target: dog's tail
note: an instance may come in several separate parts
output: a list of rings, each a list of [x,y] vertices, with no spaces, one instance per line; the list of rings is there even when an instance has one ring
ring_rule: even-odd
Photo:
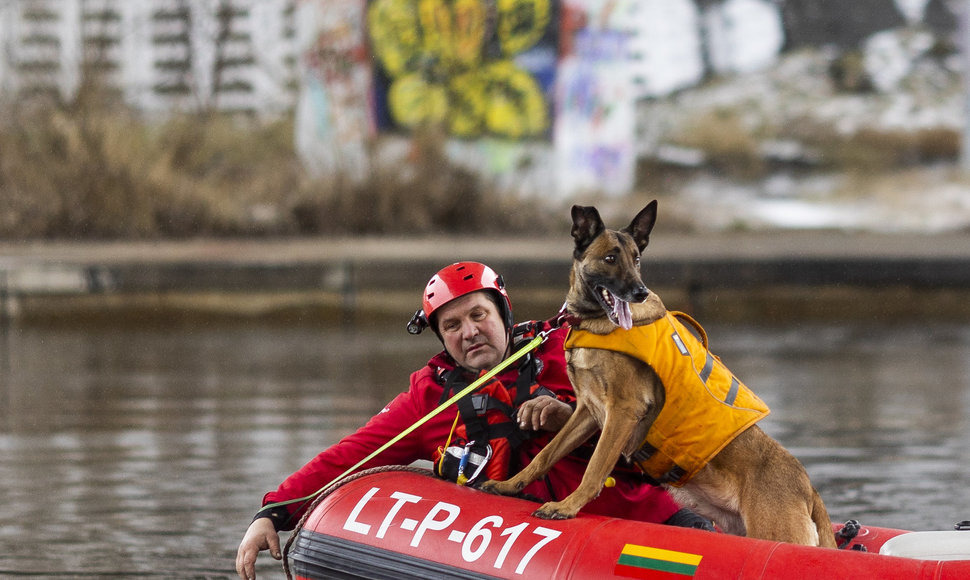
[[[820,547],[837,548],[837,544],[835,538],[830,518],[827,512],[825,505],[817,491],[818,490],[812,489],[813,495],[812,500],[811,517],[816,527],[818,534]]]

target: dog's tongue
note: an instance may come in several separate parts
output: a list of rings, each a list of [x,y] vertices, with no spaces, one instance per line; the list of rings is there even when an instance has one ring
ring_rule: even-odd
[[[613,315],[619,326],[626,330],[632,328],[633,323],[631,310],[628,302],[622,300],[614,296],[614,300]]]

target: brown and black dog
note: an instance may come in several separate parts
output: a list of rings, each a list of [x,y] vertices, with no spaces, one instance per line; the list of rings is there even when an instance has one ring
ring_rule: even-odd
[[[666,402],[685,400],[673,391],[678,385],[664,383],[649,356],[636,356],[608,349],[573,345],[567,340],[567,369],[578,399],[576,410],[563,428],[524,470],[505,482],[487,481],[482,488],[493,493],[513,495],[545,474],[555,462],[600,431],[598,443],[579,487],[562,501],[545,503],[533,515],[548,519],[571,518],[599,493],[621,455],[645,465],[639,460],[664,447],[664,441],[645,446]],[[727,533],[808,545],[836,547],[829,517],[801,462],[753,423],[768,412],[764,406],[760,415],[745,419],[722,447],[719,443],[694,469],[673,468],[674,476],[666,478],[677,501],[716,522]],[[642,209],[627,228],[619,231],[606,229],[595,207],[573,206],[572,211],[575,247],[566,306],[572,325],[570,339],[580,330],[596,337],[632,332],[671,317],[658,297],[646,288],[640,274],[640,254],[646,247],[657,216],[656,200]],[[702,375],[715,363],[728,378],[727,407],[735,407],[740,393],[751,393],[709,352],[705,349],[696,357],[708,361]],[[710,423],[692,434],[695,439],[707,437]],[[682,354],[689,354],[679,336],[676,340]],[[752,393],[746,400],[761,403]],[[676,458],[680,450],[667,451]],[[673,430],[681,426],[675,419]]]

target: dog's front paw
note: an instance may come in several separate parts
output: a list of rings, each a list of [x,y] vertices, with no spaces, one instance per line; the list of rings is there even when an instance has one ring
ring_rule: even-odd
[[[497,495],[507,495],[505,496],[515,495],[521,491],[523,485],[516,485],[512,480],[506,481],[489,480],[481,484],[480,489],[485,492]]]
[[[541,519],[554,520],[561,520],[574,518],[576,515],[576,511],[570,510],[564,508],[562,502],[547,502],[533,513],[532,515]]]

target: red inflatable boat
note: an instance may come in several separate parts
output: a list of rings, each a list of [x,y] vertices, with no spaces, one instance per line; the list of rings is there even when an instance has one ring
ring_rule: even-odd
[[[881,579],[965,580],[970,578],[970,531],[913,532],[863,526],[846,549],[836,550],[746,538],[697,530],[588,515],[554,522],[531,516],[538,505],[524,500],[494,496],[450,483],[413,468],[362,473],[350,478],[319,499],[290,540],[286,551],[287,575],[301,579],[346,578],[402,579],[407,578],[440,578],[589,579],[630,578],[680,580],[695,579]]]

